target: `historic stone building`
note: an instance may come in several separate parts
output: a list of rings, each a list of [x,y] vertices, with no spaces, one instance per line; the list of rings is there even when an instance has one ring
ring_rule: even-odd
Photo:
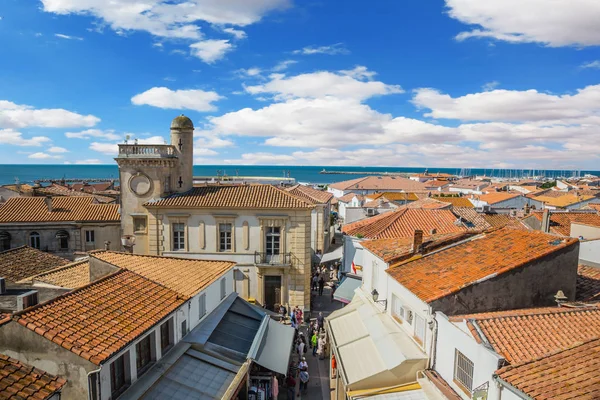
[[[229,260],[237,263],[235,278],[236,291],[243,297],[272,309],[278,305],[309,307],[311,262],[311,219],[312,203],[272,185],[228,185],[220,184],[193,186],[193,122],[183,115],[174,119],[171,125],[171,145],[149,145],[127,144],[119,145],[119,154],[116,160],[120,168],[122,229],[124,235],[134,238],[133,253],[214,260]]]

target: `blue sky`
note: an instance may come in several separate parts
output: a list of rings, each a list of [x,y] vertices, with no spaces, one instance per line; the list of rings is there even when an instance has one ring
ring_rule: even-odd
[[[585,0],[555,0],[551,6],[544,0],[351,1],[245,0],[44,0],[40,1],[4,0],[0,4],[0,163],[112,163],[118,144],[128,135],[148,144],[168,140],[170,119],[182,113],[194,120],[196,164],[368,165],[450,167],[598,169],[600,149],[600,2]]]

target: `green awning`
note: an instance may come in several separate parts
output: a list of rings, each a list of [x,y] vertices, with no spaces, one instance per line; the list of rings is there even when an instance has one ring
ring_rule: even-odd
[[[351,302],[354,295],[354,291],[361,286],[362,280],[359,278],[355,278],[350,276],[346,276],[346,277],[337,288],[334,293],[334,299],[347,304]]]

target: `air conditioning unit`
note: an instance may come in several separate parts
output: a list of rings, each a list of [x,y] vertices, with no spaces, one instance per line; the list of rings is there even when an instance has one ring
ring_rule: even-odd
[[[17,296],[17,311],[21,311],[27,308],[34,306],[38,304],[38,292],[34,290],[22,294]]]
[[[0,278],[0,295],[5,294],[6,292],[6,283],[5,278]]]

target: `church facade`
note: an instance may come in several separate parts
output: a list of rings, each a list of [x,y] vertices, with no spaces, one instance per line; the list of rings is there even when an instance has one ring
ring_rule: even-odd
[[[171,123],[171,144],[155,145],[121,144],[116,160],[119,166],[121,185],[121,226],[123,234],[134,240],[133,253],[211,260],[221,259],[236,262],[234,277],[235,290],[243,297],[273,310],[280,304],[309,309],[311,261],[311,215],[314,205],[310,202],[272,185],[250,184],[227,185],[223,184],[193,185],[193,122],[185,116],[179,116]]]

